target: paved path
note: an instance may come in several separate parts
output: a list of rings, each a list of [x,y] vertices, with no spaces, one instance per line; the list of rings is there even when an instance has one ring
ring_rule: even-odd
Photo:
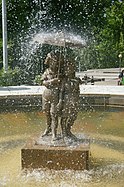
[[[108,85],[113,86],[111,85],[116,86],[117,86],[119,71],[120,73],[120,68],[108,68],[106,69],[95,69],[89,70],[82,72],[78,72],[77,71],[76,76],[81,78],[85,77],[83,76],[86,75],[91,78],[93,76],[95,78],[102,78],[100,79],[104,78],[106,80],[104,81],[95,82],[95,85]],[[88,85],[90,84],[89,82]]]
[[[81,78],[86,74],[91,77],[93,74],[94,78],[105,78],[105,81],[95,82],[95,85],[91,85],[91,83],[88,83],[88,85],[83,85],[83,83],[80,87],[80,94],[85,95],[93,95],[97,94],[101,95],[105,94],[106,95],[119,95],[124,96],[124,86],[118,86],[117,83],[118,79],[118,75],[120,70],[119,68],[110,68],[106,69],[99,69],[89,70],[84,72],[76,73],[77,76]],[[42,95],[44,88],[43,86],[30,86],[22,85],[20,86],[14,86],[4,87],[0,87],[0,97],[15,96],[32,95]]]
[[[27,86],[23,85],[21,86],[12,86],[4,87],[0,87],[0,97],[10,96],[14,95],[13,96],[19,95],[17,96],[26,95],[42,95],[44,88],[43,86]]]
[[[106,94],[104,95],[117,95],[124,96],[124,86],[120,86],[104,85],[81,85],[80,88],[80,94],[87,95],[87,94],[90,95],[100,94],[102,95]],[[0,97],[15,96],[32,95],[32,96],[35,95],[42,95],[44,88],[44,86],[27,86],[23,85],[21,86],[14,86],[4,87],[0,87]]]
[[[114,95],[112,96],[117,95],[124,96],[124,86],[113,86],[103,85],[105,86],[101,85],[103,86],[97,85],[85,85],[84,87],[84,85],[80,87],[80,93],[86,95],[97,95],[95,94],[102,95],[112,95],[110,96]]]

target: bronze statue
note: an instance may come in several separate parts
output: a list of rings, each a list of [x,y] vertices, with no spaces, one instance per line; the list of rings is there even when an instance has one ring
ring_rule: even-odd
[[[43,111],[45,112],[47,120],[47,126],[45,131],[42,136],[46,136],[47,135],[51,132],[52,132],[52,140],[56,140],[58,123],[58,118],[57,111],[56,107],[58,103],[59,95],[60,80],[59,69],[61,69],[62,60],[59,60],[59,54],[60,53],[56,54],[53,52],[52,52],[48,54],[46,58],[45,63],[46,64],[50,67],[48,68],[47,68],[42,76],[42,85],[46,86],[42,96],[42,101]]]
[[[58,54],[52,52],[47,55],[45,62],[49,67],[50,68],[47,68],[42,77],[42,81],[44,86],[46,87],[42,96],[43,107],[43,111],[46,113],[47,121],[47,126],[45,131],[42,136],[48,136],[52,131],[52,140],[56,140],[57,138],[58,117],[59,119],[60,117],[60,122],[62,133],[62,137],[76,137],[72,134],[71,129],[72,125],[73,126],[75,120],[76,120],[79,109],[79,95],[80,91],[79,87],[80,81],[75,75],[75,66],[72,60],[68,59],[67,58],[64,62],[62,55],[60,59],[58,55]]]
[[[75,78],[75,67],[74,62],[68,59],[64,65],[64,76],[61,84],[61,88],[60,93],[59,102],[57,106],[57,108],[60,112],[60,114],[61,120],[60,120],[62,132],[63,137],[74,137],[74,138],[76,137],[72,134],[71,129],[73,125],[75,120],[76,120],[79,109],[79,100],[80,88],[79,90],[80,78],[79,80],[76,76]]]

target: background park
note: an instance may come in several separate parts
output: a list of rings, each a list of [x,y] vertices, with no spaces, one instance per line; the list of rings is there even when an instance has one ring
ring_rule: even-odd
[[[30,44],[30,42],[34,36],[38,33],[63,31],[67,33],[72,33],[76,36],[80,35],[79,36],[85,40],[87,44],[85,48],[69,50],[69,53],[71,53],[75,59],[75,62],[77,66],[77,71],[83,71],[89,69],[114,68],[124,67],[123,53],[124,55],[124,18],[123,14],[124,10],[124,2],[120,0],[108,0],[104,1],[100,0],[99,1],[95,0],[90,1],[80,0],[76,0],[74,1],[70,0],[66,1],[42,0],[25,1],[21,0],[7,0],[6,4],[7,18],[7,36],[8,66],[8,70],[4,72],[3,64],[2,43],[2,1],[0,1],[1,10],[0,14],[1,18],[0,27],[0,86],[19,85],[24,84],[33,85],[36,78],[37,80],[37,76],[41,74],[43,70],[43,65],[44,59],[47,53],[51,50],[56,48],[55,46],[43,45],[38,44],[32,47]]]

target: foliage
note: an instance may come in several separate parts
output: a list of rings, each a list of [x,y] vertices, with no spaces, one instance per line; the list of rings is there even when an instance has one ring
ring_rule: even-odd
[[[37,75],[39,75],[44,68],[43,63],[45,56],[49,50],[54,48],[46,46],[38,46],[35,51],[32,52],[32,48],[28,48],[28,44],[32,37],[41,30],[46,32],[51,31],[62,30],[71,32],[76,35],[80,35],[88,40],[88,44],[87,48],[80,49],[78,50],[74,50],[76,56],[77,56],[76,60],[77,66],[80,64],[82,70],[95,68],[119,67],[119,60],[118,56],[121,52],[122,56],[122,64],[124,67],[123,55],[124,57],[124,18],[123,14],[124,10],[124,2],[121,0],[91,0],[62,0],[64,1],[56,0],[31,0],[33,1],[25,0],[6,0],[7,4],[7,15],[8,37],[8,54],[9,66],[13,68],[16,66],[19,66],[21,75],[20,80],[21,84],[33,84],[33,81]],[[2,58],[2,22],[0,22],[0,55]],[[0,69],[2,64],[2,59],[0,59]],[[2,19],[2,10],[0,16]],[[2,6],[0,0],[0,7]],[[11,73],[9,71],[10,75],[11,78]]]
[[[103,67],[119,67],[119,59],[118,55],[121,53],[122,54],[124,54],[124,19],[123,15],[124,9],[124,2],[118,1],[116,1],[111,7],[106,10],[106,23],[104,26],[104,27],[96,37],[97,44],[96,45],[96,50],[98,51],[99,55],[99,60]],[[124,67],[124,63],[122,58],[122,64]]]
[[[41,79],[41,75],[36,75],[35,79],[34,80],[34,85],[41,85],[42,83]]]
[[[20,76],[21,78],[20,70],[17,68],[16,67],[13,71],[10,67],[7,72],[4,72],[2,69],[0,72],[0,86],[15,86],[20,84]]]

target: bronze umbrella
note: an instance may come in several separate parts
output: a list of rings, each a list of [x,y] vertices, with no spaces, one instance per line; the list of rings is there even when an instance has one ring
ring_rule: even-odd
[[[33,41],[38,43],[41,44],[46,44],[58,46],[67,47],[75,47],[82,48],[86,46],[86,41],[83,39],[78,35],[74,35],[70,33],[65,33],[61,31],[60,32],[56,32],[55,34],[55,32],[47,33],[41,32],[35,35],[33,39]]]
[[[63,49],[64,54],[64,58],[66,62],[66,56],[65,49],[66,47],[75,48],[81,48],[86,47],[86,41],[79,36],[80,35],[75,35],[71,33],[67,33],[60,31],[56,32],[40,32],[34,36],[33,41],[35,43],[42,44],[40,45],[46,44],[55,46],[59,46],[61,48],[60,50],[61,52]],[[58,70],[58,74],[59,76],[60,68]],[[60,57],[59,59],[61,59],[61,54],[60,52]],[[59,67],[60,67],[60,60],[59,61]]]

